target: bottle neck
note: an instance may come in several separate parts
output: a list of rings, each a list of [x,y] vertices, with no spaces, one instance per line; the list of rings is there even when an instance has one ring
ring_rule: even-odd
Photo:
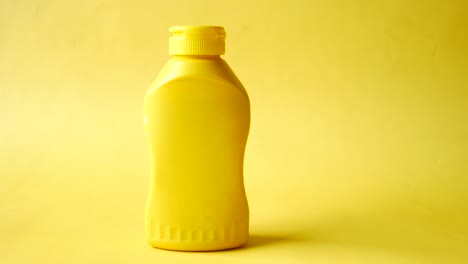
[[[173,55],[173,58],[184,59],[199,59],[212,60],[216,60],[221,58],[220,55]]]

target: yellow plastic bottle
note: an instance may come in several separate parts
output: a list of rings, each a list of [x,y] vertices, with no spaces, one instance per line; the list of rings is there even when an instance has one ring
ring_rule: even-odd
[[[247,92],[228,65],[220,56],[224,54],[226,33],[222,27],[200,26],[176,26],[169,29],[171,33],[169,52],[173,56],[167,63],[146,94],[144,106],[144,121],[147,138],[150,146],[152,167],[150,188],[146,208],[146,236],[150,245],[158,248],[187,251],[208,251],[235,248],[243,245],[248,241],[249,211],[243,183],[243,167],[244,153],[250,125],[250,105]]]

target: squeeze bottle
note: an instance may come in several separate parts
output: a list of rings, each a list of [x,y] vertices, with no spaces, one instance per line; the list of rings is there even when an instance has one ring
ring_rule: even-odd
[[[250,107],[249,98],[245,89],[226,62],[219,56],[225,53],[225,28],[212,26],[176,26],[169,29],[172,35],[169,39],[169,52],[172,56],[146,93],[144,105],[144,125],[151,157],[151,178],[145,213],[146,237],[149,244],[154,247],[173,250],[190,251],[208,251],[235,248],[243,245],[248,241],[249,219],[249,211],[243,181],[243,167],[244,153],[250,126]]]

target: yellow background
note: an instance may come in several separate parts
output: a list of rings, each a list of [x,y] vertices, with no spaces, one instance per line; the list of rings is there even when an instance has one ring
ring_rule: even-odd
[[[468,263],[468,21],[466,1],[425,1],[421,0],[371,1],[357,0],[305,1],[204,1],[0,0],[0,263],[362,263]],[[143,210],[149,182],[149,160],[142,124],[142,104],[145,91],[168,58],[168,26],[181,24],[212,24],[225,26],[228,34],[226,59],[249,91],[252,107],[252,123],[245,161],[245,182],[251,210],[251,243],[244,249],[210,253],[184,253],[151,249],[144,240]]]

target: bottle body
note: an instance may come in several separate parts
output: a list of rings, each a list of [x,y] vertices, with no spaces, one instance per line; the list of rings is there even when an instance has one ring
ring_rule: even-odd
[[[250,125],[250,105],[247,93],[226,62],[217,56],[175,56],[168,62],[146,94],[144,108],[144,122],[151,155],[151,180],[146,209],[146,234],[148,242],[155,247],[175,250],[194,251],[218,250],[238,247],[246,243],[248,238],[249,211],[243,181],[243,167],[244,153]]]

